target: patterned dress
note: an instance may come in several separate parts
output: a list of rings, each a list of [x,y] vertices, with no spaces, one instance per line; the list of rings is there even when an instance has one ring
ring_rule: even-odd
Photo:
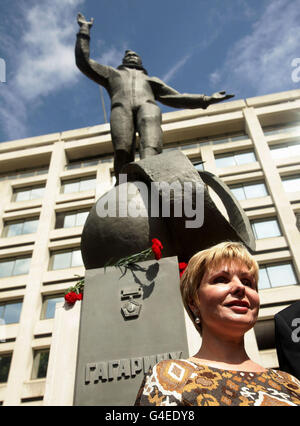
[[[300,406],[300,382],[294,377],[287,373],[270,369],[265,372],[249,372],[225,370],[205,365],[199,365],[189,360],[166,360],[158,363],[146,374],[135,403],[136,406]]]

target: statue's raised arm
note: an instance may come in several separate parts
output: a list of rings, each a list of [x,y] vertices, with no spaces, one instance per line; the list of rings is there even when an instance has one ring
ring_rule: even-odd
[[[77,17],[77,21],[80,28],[77,34],[77,40],[76,44],[75,51],[76,64],[81,71],[88,77],[97,83],[107,88],[108,72],[107,67],[97,63],[97,62],[90,58],[90,30],[93,26],[94,20],[92,17],[90,21],[87,21],[83,14],[78,13]]]

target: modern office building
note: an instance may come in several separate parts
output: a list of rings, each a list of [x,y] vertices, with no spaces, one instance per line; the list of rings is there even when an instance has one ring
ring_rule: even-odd
[[[0,405],[43,405],[53,381],[53,373],[48,364],[54,344],[59,351],[58,325],[54,323],[56,302],[62,302],[65,290],[85,275],[79,247],[83,225],[89,210],[96,200],[113,185],[113,157],[109,123],[97,126],[8,142],[0,143],[0,387]],[[229,186],[250,219],[256,239],[256,258],[260,266],[260,288],[261,308],[258,322],[248,339],[248,347],[258,362],[267,367],[278,368],[274,337],[274,315],[300,298],[300,89],[266,96],[228,102],[212,106],[205,110],[187,110],[170,112],[163,115],[164,150],[181,150],[195,165],[218,176]],[[193,332],[187,322],[190,352],[194,352]],[[213,198],[222,211],[224,210],[217,196],[211,192]],[[81,301],[76,304],[77,313],[66,312],[78,316]],[[73,355],[73,363],[76,351],[76,346],[68,349]],[[65,376],[61,381],[61,386],[69,380]],[[67,342],[72,345],[72,335]]]

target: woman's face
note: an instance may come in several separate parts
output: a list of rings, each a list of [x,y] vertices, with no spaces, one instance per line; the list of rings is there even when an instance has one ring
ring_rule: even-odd
[[[201,319],[202,332],[204,335],[205,329],[215,333],[220,333],[224,336],[228,335],[243,336],[245,332],[253,327],[257,319],[259,308],[259,296],[257,290],[257,285],[247,266],[238,261],[232,261],[229,263],[224,261],[212,269],[206,271],[198,289],[198,300],[196,304],[196,308]]]

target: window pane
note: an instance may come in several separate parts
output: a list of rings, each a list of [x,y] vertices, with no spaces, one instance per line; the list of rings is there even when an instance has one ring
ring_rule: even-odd
[[[64,252],[60,253],[57,253],[53,255],[53,263],[52,270],[61,269],[67,268],[71,266],[71,256],[72,252]]]
[[[30,199],[30,195],[31,191],[27,189],[23,189],[25,190],[16,190],[15,195],[16,193],[15,200],[18,201],[25,201]]]
[[[200,163],[195,163],[193,164],[196,169],[196,170],[200,171],[204,171],[204,168],[203,163],[202,163],[198,162]]]
[[[296,278],[293,271],[291,264],[282,264],[280,265],[268,266],[267,269],[268,269],[268,273],[272,287],[277,287],[297,284]]]
[[[20,259],[16,259],[13,271],[13,275],[20,275],[27,274],[29,270],[30,260],[30,258],[22,258]]]
[[[29,219],[31,220],[26,220],[24,223],[23,229],[22,233],[25,234],[35,233],[37,230],[38,223],[38,219]]]
[[[233,156],[225,156],[223,157],[217,157],[215,158],[216,164],[217,167],[220,168],[226,167],[235,166],[236,164],[235,160]]]
[[[236,188],[231,188],[231,190],[233,194],[239,201],[244,200],[246,199],[244,189],[243,187],[234,187]]]
[[[248,199],[254,198],[263,197],[268,195],[265,184],[263,183],[258,183],[260,184],[256,184],[246,185],[244,187],[247,200]]]
[[[12,276],[13,272],[13,271],[15,260],[9,260],[5,261],[1,261],[0,264],[0,278],[3,277],[7,277]]]
[[[76,222],[76,226],[82,226],[84,225],[89,214],[89,212],[87,211],[83,212],[79,212],[77,213]]]
[[[36,351],[34,357],[34,367],[33,371],[32,376],[33,379],[46,378],[48,365],[49,355],[50,350],[42,350],[40,351]]]
[[[78,192],[79,190],[79,181],[73,181],[71,182],[65,182],[63,185],[63,192],[65,193],[69,193]]]
[[[36,199],[43,198],[44,193],[44,189],[46,188],[43,187],[39,187],[37,188],[33,188],[31,192],[31,199]]]
[[[5,324],[10,324],[17,323],[19,322],[22,305],[22,302],[19,302],[15,303],[8,303],[3,305],[4,310],[2,319],[4,320]]]
[[[300,191],[300,177],[296,177],[294,178],[286,179],[281,182],[283,182],[284,190],[289,193],[290,192],[295,192]]]
[[[279,159],[288,157],[290,154],[288,147],[281,147],[277,148],[271,148],[271,155],[273,159]]]
[[[258,288],[260,289],[264,289],[272,287],[270,285],[269,277],[268,276],[266,267],[260,267],[259,272],[259,279]]]
[[[6,354],[8,355],[0,355],[0,383],[6,383],[8,378],[9,371],[11,362],[11,354]]]
[[[265,221],[253,222],[252,227],[253,225],[255,235],[257,239],[267,238],[274,237],[282,235],[281,234],[277,220],[267,220],[269,221]]]
[[[72,256],[72,262],[71,266],[82,266],[83,264],[82,256],[81,255],[81,251],[79,250],[75,250],[77,251],[73,251]]]
[[[10,237],[20,235],[22,234],[23,223],[21,222],[17,223],[15,223],[7,224],[7,237]]]
[[[95,188],[95,184],[96,180],[93,178],[91,179],[87,179],[81,180],[79,188],[79,191],[84,191],[88,190],[93,189]]]
[[[55,314],[56,304],[64,301],[64,297],[62,296],[58,297],[55,297],[46,299],[45,301],[46,307],[43,319],[49,319],[54,318]]]
[[[70,227],[74,227],[76,222],[76,214],[72,213],[73,214],[66,214],[65,219],[64,217],[64,222],[63,227],[66,228]]]
[[[238,165],[246,164],[257,161],[256,160],[256,158],[253,152],[250,152],[246,153],[242,153],[235,155],[236,161]]]

